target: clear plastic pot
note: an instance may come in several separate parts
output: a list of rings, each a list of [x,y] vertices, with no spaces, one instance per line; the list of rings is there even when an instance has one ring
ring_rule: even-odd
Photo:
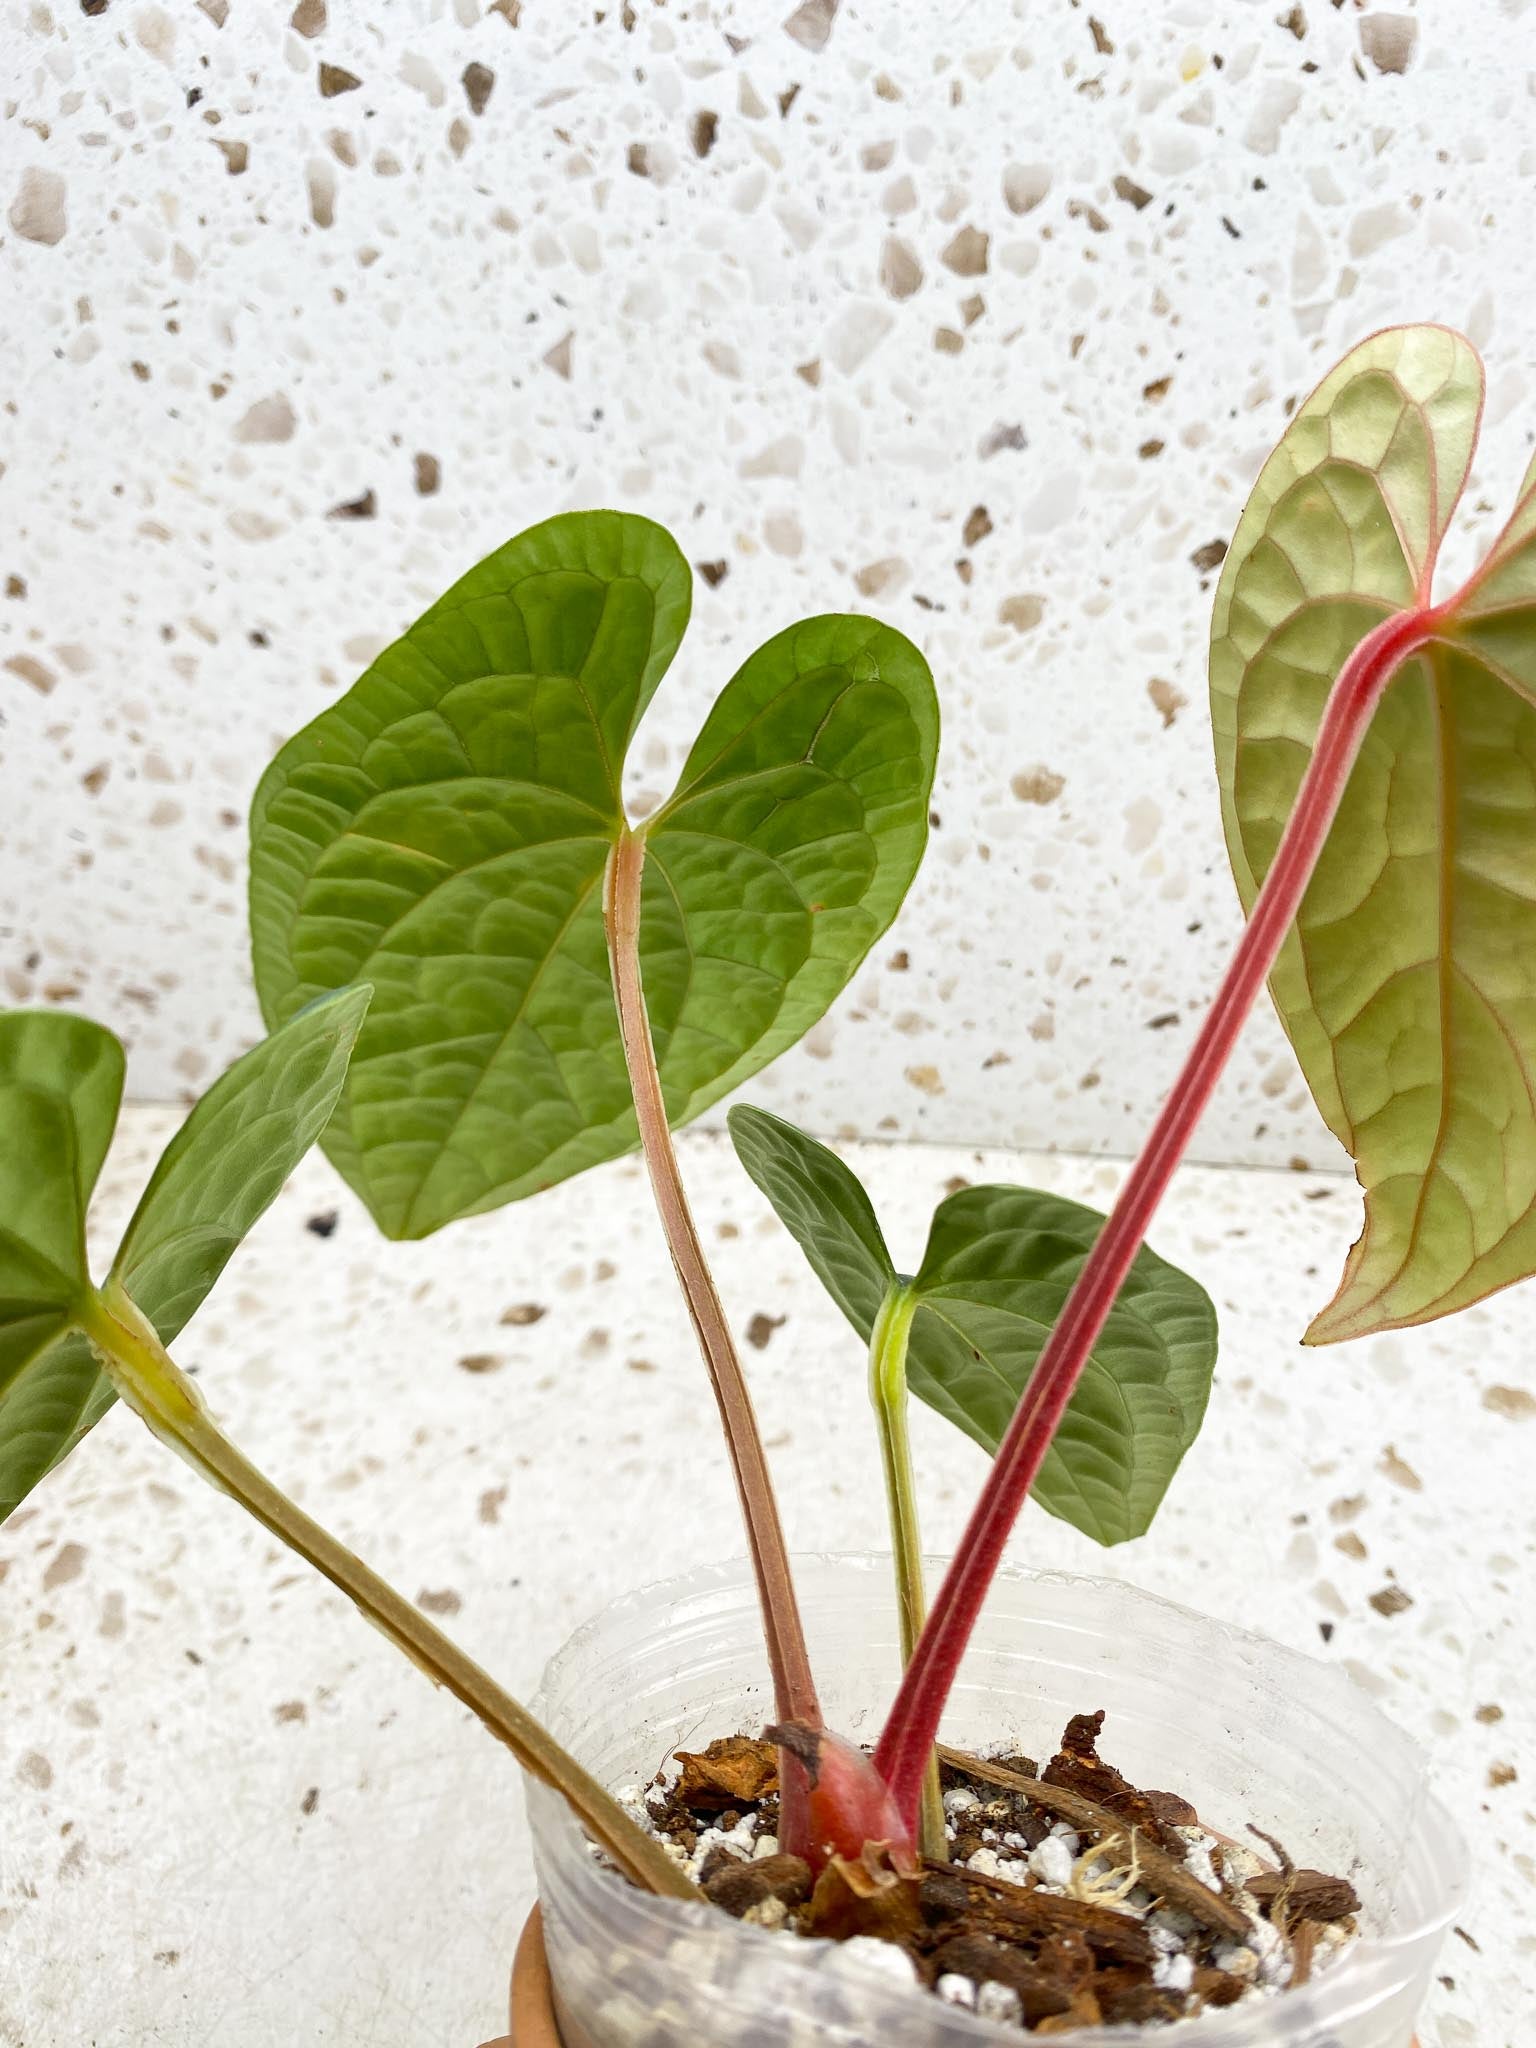
[[[1211,1828],[1241,1836],[1250,1822],[1277,1836],[1299,1863],[1351,1876],[1361,1896],[1363,1937],[1311,1985],[1171,2026],[1087,2028],[1070,2036],[1075,2048],[1408,2048],[1442,1934],[1463,1895],[1467,1857],[1448,1815],[1428,1793],[1421,1754],[1338,1670],[1118,1583],[1058,1574],[1009,1573],[998,1580],[949,1706],[945,1739],[981,1749],[1005,1740],[1028,1754],[1049,1753],[1069,1714],[1106,1708],[1105,1752],[1133,1781],[1185,1793]],[[529,1806],[549,1961],[566,2048],[998,2048],[1029,2037],[901,1987],[838,1947],[739,1924],[711,1909],[647,1897],[599,1867],[559,1797],[530,1783]],[[556,1736],[610,1785],[647,1781],[673,1748],[760,1726],[771,1715],[754,1587],[743,1561],[703,1568],[625,1598],[578,1632],[548,1668],[539,1711]],[[796,1578],[828,1723],[852,1739],[873,1740],[899,1657],[888,1559],[859,1556],[800,1558]]]

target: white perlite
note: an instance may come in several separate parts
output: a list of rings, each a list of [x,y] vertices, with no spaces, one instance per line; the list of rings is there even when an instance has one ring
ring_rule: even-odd
[[[687,1859],[685,1866],[688,1875],[697,1880],[712,1849],[722,1848],[745,1861],[751,1859],[755,1852],[759,1822],[756,1814],[749,1812],[741,1817],[734,1827],[728,1830],[715,1825],[700,1830],[693,1850]]]
[[[917,1981],[916,1967],[905,1951],[891,1943],[867,1935],[857,1935],[836,1946],[829,1961],[837,1959],[857,1967],[872,1967],[894,1982],[910,1985]]]
[[[1194,1963],[1191,1957],[1182,1951],[1174,1953],[1159,1953],[1153,1961],[1153,1982],[1161,1988],[1179,1992],[1189,1991],[1194,1979]]]
[[[976,2008],[979,2017],[1004,2024],[1020,2025],[1023,2017],[1022,2003],[1019,1993],[1010,1986],[994,1981],[986,1981],[981,1984],[977,1993]]]
[[[1187,1843],[1184,1862],[1191,1874],[1213,1891],[1221,1891],[1221,1885],[1212,1858],[1212,1849],[1217,1845],[1214,1837],[1197,1828],[1181,1827],[1174,1831]]]
[[[1029,1870],[1043,1885],[1063,1891],[1071,1882],[1074,1864],[1074,1857],[1066,1842],[1059,1836],[1053,1834],[1040,1843],[1030,1854],[1028,1860]]]

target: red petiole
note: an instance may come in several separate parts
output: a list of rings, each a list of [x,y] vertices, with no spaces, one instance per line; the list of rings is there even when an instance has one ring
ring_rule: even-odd
[[[916,1830],[923,1779],[965,1650],[1007,1542],[1087,1360],[1178,1164],[1301,905],[1374,711],[1399,665],[1430,639],[1452,605],[1394,614],[1361,639],[1332,686],[1297,799],[1241,940],[1176,1082],[1070,1294],[1017,1409],[914,1651],[873,1758],[908,1828]]]
[[[626,832],[615,845],[606,879],[604,913],[619,1024],[633,1094],[641,1143],[666,1240],[711,1380],[733,1468],[758,1589],[777,1713],[782,1721],[813,1734],[821,1729],[822,1717],[805,1644],[788,1555],[764,1447],[734,1342],[692,1217],[676,1158],[647,1014],[640,962],[640,937],[645,843],[643,834]],[[796,1753],[782,1751],[780,1837],[785,1849],[810,1854],[809,1780]]]

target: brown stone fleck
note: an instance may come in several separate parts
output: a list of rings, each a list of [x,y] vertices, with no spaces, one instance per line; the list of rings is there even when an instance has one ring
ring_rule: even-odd
[[[1500,1385],[1491,1385],[1483,1391],[1482,1404],[1484,1408],[1509,1420],[1524,1421],[1536,1416],[1536,1397],[1525,1389]]]
[[[898,301],[904,301],[914,295],[922,284],[924,275],[920,262],[908,244],[898,236],[889,236],[883,244],[879,266],[879,282],[887,295]]]
[[[1117,174],[1111,183],[1116,196],[1139,211],[1149,204],[1153,195],[1145,188],[1123,174]]]
[[[707,158],[716,143],[719,124],[719,114],[709,110],[700,110],[694,117],[691,132],[692,147],[696,156],[701,159]]]
[[[7,658],[3,664],[4,669],[28,684],[39,693],[45,695],[50,694],[56,686],[56,676],[42,662],[27,654],[17,654]]]
[[[782,1326],[787,1318],[783,1316],[772,1317],[764,1312],[757,1312],[750,1318],[747,1328],[747,1341],[755,1349],[761,1350],[766,1348],[775,1330]]]
[[[1065,786],[1065,776],[1041,766],[1014,774],[1009,785],[1015,797],[1022,801],[1046,806],[1058,798]]]
[[[16,196],[8,211],[7,218],[15,234],[44,246],[55,246],[63,239],[67,230],[66,188],[64,179],[54,170],[28,166],[22,173]]]
[[[1392,1483],[1410,1492],[1423,1492],[1423,1480],[1410,1465],[1398,1455],[1394,1446],[1389,1444],[1384,1450],[1377,1467]]]
[[[431,1614],[454,1615],[460,1612],[463,1604],[461,1595],[451,1588],[435,1589],[423,1589],[418,1592],[416,1604],[425,1612]]]
[[[907,572],[907,563],[900,557],[886,557],[864,566],[855,572],[853,580],[860,594],[866,597],[875,597],[890,589],[904,578]]]
[[[978,456],[984,460],[1004,451],[1018,452],[1024,450],[1027,445],[1026,435],[1020,423],[999,423],[983,435],[978,445]]]
[[[805,49],[814,53],[822,50],[827,46],[841,0],[803,0],[783,25],[784,31]]]
[[[526,1327],[536,1324],[548,1314],[547,1307],[531,1302],[525,1302],[507,1307],[498,1319],[503,1326]]]
[[[574,357],[574,330],[570,330],[542,356],[542,363],[567,382],[572,378]]]
[[[329,99],[359,88],[362,82],[359,77],[342,67],[322,61],[319,66],[318,75],[319,90],[322,97]]]
[[[375,492],[370,488],[355,500],[341,502],[328,511],[327,518],[340,521],[351,521],[372,519],[376,516],[377,504]]]
[[[478,62],[470,62],[462,73],[461,82],[472,114],[477,117],[483,114],[495,86],[495,73],[490,67]]]
[[[413,458],[413,481],[416,492],[422,496],[433,496],[439,491],[441,479],[441,468],[437,456],[426,452],[417,452]]]
[[[984,275],[988,271],[990,238],[986,233],[967,223],[959,229],[941,252],[940,260],[956,275],[967,277]]]
[[[1192,563],[1202,574],[1210,572],[1221,565],[1227,553],[1228,543],[1223,539],[1214,539],[1193,550],[1189,558]]]
[[[994,524],[985,505],[976,505],[968,514],[962,530],[962,539],[965,547],[973,548],[994,530]]]
[[[1360,40],[1363,52],[1380,74],[1401,74],[1407,71],[1412,60],[1418,37],[1418,23],[1411,15],[1373,12],[1362,17],[1359,23]]]
[[[89,1553],[77,1542],[66,1542],[60,1546],[43,1573],[42,1584],[44,1592],[51,1592],[79,1577]]]
[[[337,183],[332,166],[323,160],[312,160],[306,168],[306,181],[311,217],[315,225],[323,230],[334,226]]]
[[[1397,1584],[1389,1584],[1369,1596],[1369,1603],[1376,1612],[1386,1618],[1390,1618],[1410,1608],[1414,1603],[1411,1597]]]
[[[1024,633],[1038,626],[1043,616],[1044,599],[1031,593],[1011,595],[1000,604],[998,614],[999,622],[1011,626],[1016,632]]]
[[[1171,727],[1175,723],[1178,712],[1186,706],[1187,698],[1170,682],[1165,679],[1154,677],[1147,683],[1147,694],[1161,716],[1164,729]]]

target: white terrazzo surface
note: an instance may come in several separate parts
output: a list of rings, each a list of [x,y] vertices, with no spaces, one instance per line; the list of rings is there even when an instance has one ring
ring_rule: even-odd
[[[1488,354],[1488,432],[1452,557],[1501,519],[1536,435],[1533,22],[1524,0],[1159,0],[606,0],[17,0],[0,0],[0,999],[75,1002],[131,1040],[133,1093],[165,1100],[203,1085],[255,1030],[243,922],[244,813],[262,763],[454,577],[520,527],[569,506],[617,503],[671,524],[700,574],[693,630],[634,751],[635,799],[665,791],[711,697],[751,647],[797,616],[848,607],[876,611],[921,641],[938,676],[946,724],[933,851],[894,943],[876,950],[842,1007],[764,1081],[762,1094],[812,1129],[1126,1153],[1167,1085],[1170,1037],[1202,1006],[1239,919],[1221,843],[1203,695],[1209,567],[1293,401],[1356,339],[1392,320],[1461,324]],[[1206,1158],[1337,1163],[1272,1018],[1257,1021],[1200,1144]]]
[[[0,2041],[8,2048],[294,2048],[308,2043],[470,2047],[497,2028],[511,1946],[530,1893],[517,1773],[467,1716],[431,1689],[336,1597],[184,1470],[121,1409],[0,1533]],[[622,1589],[738,1548],[735,1513],[702,1380],[637,1166],[627,1161],[425,1244],[385,1246],[318,1157],[296,1175],[179,1348],[246,1449],[520,1691],[577,1621]],[[1210,1284],[1224,1320],[1223,1363],[1208,1425],[1152,1538],[1106,1558],[1069,1530],[1030,1512],[1014,1544],[1017,1558],[1118,1573],[1341,1662],[1434,1753],[1436,1780],[1477,1846],[1477,1888],[1443,1954],[1423,2048],[1530,2048],[1536,1996],[1530,1663],[1535,1405],[1529,1393],[1529,1288],[1427,1330],[1309,1355],[1293,1339],[1328,1287],[1354,1222],[1354,1193],[1342,1178],[1197,1168],[1182,1176],[1154,1241]],[[784,1317],[749,1360],[793,1541],[803,1548],[879,1546],[883,1511],[858,1349],[720,1140],[694,1134],[682,1153],[734,1318]],[[914,1261],[929,1209],[951,1177],[1034,1179],[1103,1204],[1120,1170],[1103,1162],[863,1145],[856,1161],[888,1223],[897,1260]],[[982,1466],[979,1453],[922,1410],[914,1432],[930,1543],[951,1541]],[[120,1224],[172,1117],[132,1110],[100,1209],[105,1230]],[[531,1301],[548,1311],[536,1324],[506,1323],[505,1310]],[[333,1235],[312,1235],[306,1219],[335,1211]]]

